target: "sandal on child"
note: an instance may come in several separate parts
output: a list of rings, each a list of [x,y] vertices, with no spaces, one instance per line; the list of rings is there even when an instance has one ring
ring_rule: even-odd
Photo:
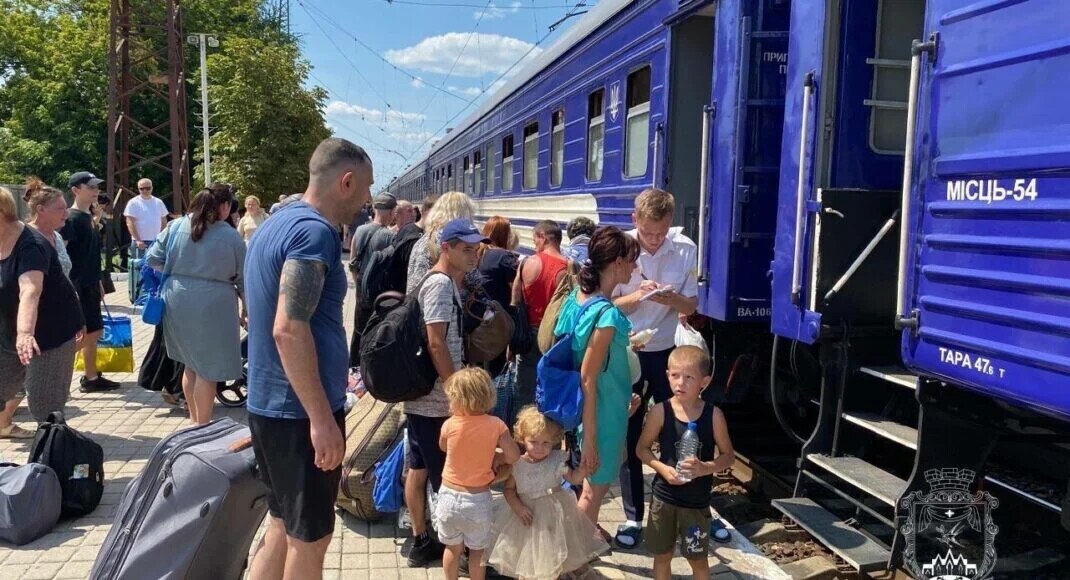
[[[617,529],[616,535],[614,538],[614,543],[621,548],[626,549],[634,549],[638,547],[642,531],[642,527],[625,524],[621,524]]]
[[[724,522],[719,517],[714,517],[711,521],[709,532],[710,539],[718,543],[726,543],[730,541],[731,535]]]
[[[13,423],[4,428],[0,428],[0,438],[7,439],[31,439],[35,437],[35,432],[27,430]]]

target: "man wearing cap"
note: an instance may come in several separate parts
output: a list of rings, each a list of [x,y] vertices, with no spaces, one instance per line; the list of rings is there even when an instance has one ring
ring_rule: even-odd
[[[65,224],[61,230],[72,265],[69,277],[77,290],[86,324],[86,331],[81,347],[84,363],[84,374],[80,380],[80,391],[93,392],[118,388],[119,384],[105,378],[97,372],[97,342],[103,330],[103,319],[101,309],[103,290],[101,284],[101,243],[99,230],[93,214],[93,205],[98,201],[99,187],[103,180],[87,171],[74,173],[68,182],[74,199]]]
[[[439,377],[431,393],[418,399],[404,403],[409,448],[409,474],[405,482],[405,501],[410,511],[414,542],[408,557],[409,567],[421,567],[441,556],[443,551],[442,545],[432,540],[427,532],[425,488],[429,479],[436,493],[441,483],[446,453],[438,446],[441,427],[450,414],[449,404],[443,388],[444,381],[462,367],[463,343],[458,321],[461,301],[459,292],[466,273],[474,270],[478,262],[477,251],[481,243],[490,243],[469,219],[461,218],[448,222],[439,234],[441,251],[437,262],[425,276],[416,292],[426,326],[428,349]]]
[[[357,306],[355,310],[355,323],[350,346],[350,367],[359,367],[360,333],[372,313],[371,305],[361,295],[361,282],[363,275],[373,253],[390,245],[394,234],[389,227],[393,220],[398,201],[392,194],[384,192],[377,195],[373,200],[374,216],[372,221],[358,227],[353,234],[350,252],[351,257],[350,268],[355,284],[355,296]]]

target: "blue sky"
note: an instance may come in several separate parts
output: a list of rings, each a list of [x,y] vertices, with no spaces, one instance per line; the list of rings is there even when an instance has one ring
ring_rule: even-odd
[[[559,34],[579,18],[570,19],[551,33],[549,27],[576,6],[576,0],[345,0],[291,0],[291,29],[299,36],[304,55],[314,66],[310,83],[328,89],[327,123],[337,134],[362,145],[371,153],[376,167],[376,190],[423,156],[447,126],[452,128],[465,119],[501,82],[522,68],[523,64],[553,42]]]

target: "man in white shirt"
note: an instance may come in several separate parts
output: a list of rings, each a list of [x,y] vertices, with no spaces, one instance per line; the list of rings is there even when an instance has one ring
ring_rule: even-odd
[[[638,383],[633,386],[633,392],[642,398],[642,404],[629,421],[626,464],[622,465],[620,477],[623,504],[627,521],[619,527],[614,540],[622,548],[633,548],[638,546],[645,509],[642,464],[635,452],[649,400],[659,403],[672,397],[666,372],[669,355],[675,346],[675,333],[680,317],[692,314],[697,308],[697,245],[677,227],[673,227],[674,198],[670,193],[657,189],[647,189],[636,197],[633,218],[636,228],[627,233],[638,239],[641,250],[637,268],[628,283],[617,287],[614,293],[614,303],[629,317],[634,331],[655,330],[655,334],[638,354],[642,373]],[[663,290],[645,299],[641,299],[658,289]]]
[[[166,225],[168,212],[163,201],[153,196],[153,185],[151,179],[143,178],[138,181],[138,189],[139,195],[128,202],[124,211],[127,228],[130,233],[132,241],[131,253],[133,258],[138,259],[143,258],[146,248],[151,244]]]

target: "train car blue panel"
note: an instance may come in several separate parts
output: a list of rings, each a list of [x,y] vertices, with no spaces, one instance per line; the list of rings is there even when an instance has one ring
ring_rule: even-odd
[[[741,321],[767,320],[770,313],[769,259],[772,255],[777,201],[777,189],[787,67],[789,4],[786,0],[737,1],[720,2],[717,13],[713,106],[706,115],[713,120],[709,148],[707,237],[699,241],[706,246],[700,266],[706,285],[699,297],[702,313],[720,320]]]
[[[772,306],[771,329],[776,334],[809,343],[817,339],[820,328],[820,316],[809,303],[806,275],[810,253],[805,243],[807,230],[811,227],[811,217],[814,175],[812,168],[818,123],[816,114],[818,98],[825,85],[824,64],[824,45],[827,25],[825,1],[795,0],[791,6],[790,28],[783,135],[782,139],[776,235],[772,268]]]
[[[922,57],[914,183],[909,206],[912,218],[904,311],[913,311],[917,327],[904,332],[903,359],[912,369],[1052,415],[1070,418],[1070,142],[1070,5],[1064,0],[1020,0],[1014,1],[928,0],[925,34],[935,34],[935,54]]]

